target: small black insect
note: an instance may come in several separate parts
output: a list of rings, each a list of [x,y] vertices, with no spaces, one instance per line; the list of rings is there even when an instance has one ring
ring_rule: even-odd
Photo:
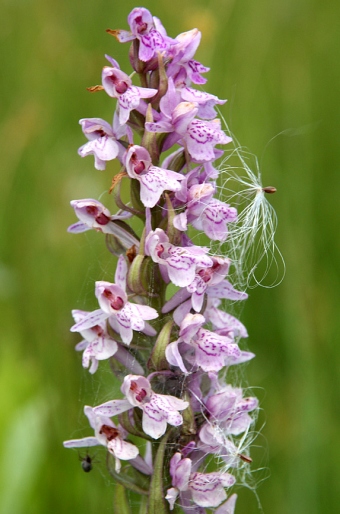
[[[83,471],[87,473],[90,472],[93,468],[92,464],[93,462],[93,458],[88,454],[84,455],[86,456],[79,456],[80,461],[81,459],[81,464]]]

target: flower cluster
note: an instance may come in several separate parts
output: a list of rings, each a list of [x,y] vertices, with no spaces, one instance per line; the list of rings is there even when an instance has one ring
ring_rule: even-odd
[[[102,90],[115,101],[113,123],[97,118],[81,119],[80,123],[87,142],[78,150],[81,157],[93,155],[96,170],[105,170],[111,160],[118,159],[122,170],[113,179],[110,191],[115,214],[95,198],[74,200],[70,203],[79,221],[69,227],[69,232],[78,233],[92,229],[105,234],[107,247],[118,259],[112,282],[100,280],[93,285],[99,308],[91,312],[74,310],[72,332],[79,332],[83,339],[75,348],[83,352],[82,363],[92,374],[97,371],[100,361],[109,360],[112,370],[121,381],[122,398],[114,398],[96,407],[85,406],[84,411],[94,432],[93,436],[63,442],[65,447],[105,446],[114,465],[111,470],[117,480],[135,490],[142,489],[134,470],[144,475],[150,511],[166,512],[177,504],[186,512],[233,514],[237,495],[227,496],[236,479],[236,470],[251,464],[250,455],[240,453],[237,441],[249,430],[254,420],[251,414],[259,407],[256,397],[244,397],[243,390],[221,381],[220,372],[252,359],[254,354],[242,349],[242,339],[248,336],[246,329],[239,320],[219,308],[222,300],[241,301],[247,299],[247,293],[235,289],[227,277],[232,263],[228,256],[209,256],[209,248],[194,244],[195,231],[203,232],[208,240],[224,242],[228,236],[228,224],[237,221],[237,209],[216,198],[217,160],[224,152],[218,145],[230,144],[231,138],[225,134],[214,108],[226,101],[194,88],[206,82],[203,74],[210,70],[193,58],[202,36],[196,28],[173,38],[168,36],[161,22],[145,8],[134,8],[128,17],[129,30],[108,30],[120,43],[131,42],[130,60],[134,73],[129,76],[111,56],[105,56],[109,64],[103,68],[101,85],[90,88],[93,92]],[[214,456],[222,467],[219,471],[207,472],[207,465]],[[130,188],[130,202],[124,201],[121,192],[122,181]],[[144,226],[142,233],[135,234],[133,220],[137,216]],[[137,437],[146,441],[147,451],[140,455]],[[141,86],[133,85],[134,75],[139,77]]]

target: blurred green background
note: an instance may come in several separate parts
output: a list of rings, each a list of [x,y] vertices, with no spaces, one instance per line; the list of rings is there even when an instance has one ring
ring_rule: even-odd
[[[130,0],[124,2],[76,0],[2,0],[0,38],[2,47],[0,121],[1,144],[0,261],[1,338],[0,355],[0,514],[93,513],[112,512],[113,486],[104,469],[104,454],[98,449],[95,468],[89,475],[82,472],[77,451],[63,449],[62,440],[91,434],[82,411],[84,404],[98,404],[112,397],[113,382],[104,364],[94,378],[81,368],[81,357],[72,349],[80,337],[69,333],[71,308],[95,309],[93,286],[94,280],[112,276],[113,265],[102,239],[96,232],[72,237],[65,229],[76,220],[68,202],[75,198],[98,197],[109,187],[111,174],[94,170],[92,157],[82,160],[76,150],[85,140],[78,125],[79,118],[95,116],[111,119],[114,104],[105,94],[90,95],[85,87],[99,83],[105,52],[115,57],[127,71],[127,49],[105,33],[106,28],[127,28],[126,17],[135,4]],[[228,100],[222,112],[240,142],[259,156],[264,184],[277,186],[278,193],[269,199],[279,215],[277,241],[287,265],[286,280],[275,289],[253,289],[242,316],[250,334],[249,347],[258,356],[247,368],[248,383],[257,387],[262,409],[259,426],[266,423],[257,442],[264,450],[255,450],[252,469],[265,468],[253,475],[265,514],[308,514],[340,512],[340,461],[339,426],[340,351],[338,347],[339,231],[339,28],[340,4],[334,1],[218,0],[175,0],[161,3],[149,0],[144,5],[162,20],[170,37],[197,26],[204,36],[196,58],[211,68],[206,90]],[[249,514],[259,512],[253,491],[240,488],[236,513]]]

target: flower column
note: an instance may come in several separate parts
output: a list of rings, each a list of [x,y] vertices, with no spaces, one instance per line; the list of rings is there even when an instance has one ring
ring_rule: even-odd
[[[108,248],[118,259],[113,282],[98,280],[94,286],[99,308],[91,312],[74,310],[72,331],[81,333],[83,339],[75,348],[83,353],[82,365],[94,374],[101,360],[110,360],[111,369],[122,382],[122,398],[115,398],[95,407],[85,406],[84,410],[95,436],[63,442],[65,447],[106,446],[108,453],[108,467],[117,482],[147,498],[147,512],[161,514],[173,509],[176,502],[185,512],[233,514],[237,495],[228,496],[228,491],[236,481],[238,469],[251,464],[249,454],[239,452],[238,441],[254,422],[251,413],[259,406],[255,397],[243,398],[243,391],[221,380],[219,372],[254,358],[254,354],[240,349],[240,339],[247,337],[247,331],[240,321],[218,308],[222,299],[237,301],[246,299],[248,294],[236,290],[226,278],[232,262],[225,256],[209,256],[209,249],[194,244],[195,231],[203,232],[211,241],[225,241],[228,235],[228,224],[237,221],[237,209],[216,199],[216,182],[218,171],[213,164],[224,152],[215,146],[229,144],[231,140],[221,129],[214,107],[225,102],[213,95],[196,90],[193,86],[207,82],[202,74],[210,70],[193,59],[201,37],[197,28],[170,39],[159,19],[143,8],[136,8],[128,16],[129,30],[107,30],[121,43],[131,41],[130,60],[135,74],[127,75],[112,57],[106,56],[110,66],[104,66],[101,85],[90,89],[94,91],[104,90],[115,102],[112,124],[99,118],[82,119],[80,123],[88,141],[78,151],[82,157],[93,155],[96,169],[104,170],[110,160],[119,159],[122,171],[113,178],[110,190],[117,208],[115,214],[95,199],[72,200],[71,204],[79,220],[69,228],[69,232],[77,233],[92,229],[104,234]],[[125,204],[120,193],[122,180],[129,181],[130,202]],[[136,234],[129,223],[134,216],[142,220],[144,227],[140,234]],[[220,470],[207,474],[206,465],[216,455]],[[147,448],[141,456],[137,441],[147,441]],[[176,285],[177,290],[169,299],[168,284]],[[141,87],[132,83],[133,75],[140,77]]]

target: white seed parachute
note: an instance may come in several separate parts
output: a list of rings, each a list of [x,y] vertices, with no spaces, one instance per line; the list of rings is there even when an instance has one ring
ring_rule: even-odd
[[[276,192],[276,188],[272,186],[263,187],[258,159],[245,148],[240,145],[227,128],[227,133],[233,137],[234,147],[225,157],[219,168],[219,180],[217,186],[219,199],[237,208],[238,212],[238,221],[228,224],[229,235],[226,241],[217,245],[213,245],[212,251],[221,254],[225,254],[233,261],[234,271],[231,275],[233,283],[237,287],[252,288],[258,285],[265,287],[273,287],[283,280],[285,272],[285,266],[283,257],[275,242],[274,238],[277,225],[277,217],[274,209],[267,199],[267,195]]]

